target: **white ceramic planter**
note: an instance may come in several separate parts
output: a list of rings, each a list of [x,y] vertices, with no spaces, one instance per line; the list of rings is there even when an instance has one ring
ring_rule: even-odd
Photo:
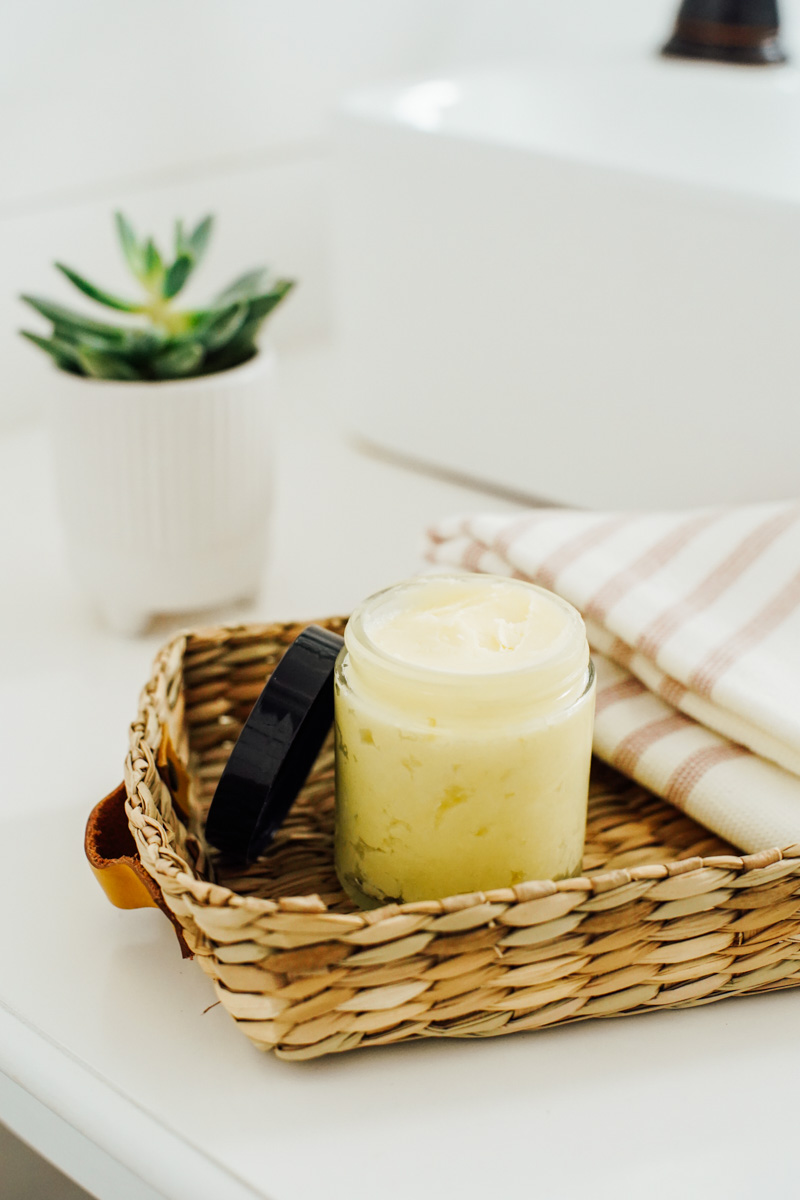
[[[194,379],[148,383],[104,382],[57,373],[51,408],[58,492],[72,564],[81,585],[113,630],[131,633],[140,631],[154,614],[189,612],[256,595],[265,558],[271,489],[270,451],[273,433],[273,354],[262,352],[253,360],[230,371]]]

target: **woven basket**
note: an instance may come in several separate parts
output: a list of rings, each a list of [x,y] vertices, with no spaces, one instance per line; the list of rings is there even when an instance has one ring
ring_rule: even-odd
[[[339,887],[333,868],[333,755],[330,740],[270,852],[244,871],[205,851],[199,832],[224,762],[266,678],[301,624],[203,629],[175,639],[158,654],[132,730],[125,774],[125,812],[141,862],[158,887],[197,961],[214,981],[218,998],[256,1046],[292,1060],[417,1038],[491,1036],[587,1018],[709,1003],[726,997],[787,987],[800,983],[800,845],[742,856],[683,814],[600,764],[594,763],[583,877],[557,882],[537,881],[491,892],[357,911]],[[319,622],[341,633],[342,619]],[[176,803],[187,812],[187,823],[177,817]]]

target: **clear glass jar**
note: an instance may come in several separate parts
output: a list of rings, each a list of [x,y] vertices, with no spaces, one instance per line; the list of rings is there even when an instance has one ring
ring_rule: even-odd
[[[456,575],[418,578],[369,598],[350,618],[337,664],[335,682],[336,768],[336,869],[343,888],[364,907],[509,886],[531,879],[568,877],[580,871],[585,831],[594,708],[594,674],[581,615],[560,597],[525,582],[486,575]]]

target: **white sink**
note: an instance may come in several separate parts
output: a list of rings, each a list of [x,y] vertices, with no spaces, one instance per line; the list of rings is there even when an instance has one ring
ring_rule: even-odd
[[[377,90],[350,99],[336,129],[334,225],[343,370],[342,403],[350,426],[362,439],[397,454],[554,501],[594,507],[675,505],[781,498],[800,492],[800,77],[792,68],[738,68],[652,59],[639,62],[504,69]]]

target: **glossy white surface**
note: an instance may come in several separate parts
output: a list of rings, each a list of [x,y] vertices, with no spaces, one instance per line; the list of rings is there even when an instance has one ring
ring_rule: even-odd
[[[34,430],[0,440],[0,547],[4,584],[0,592],[0,705],[4,784],[0,796],[0,895],[3,912],[0,979],[0,1072],[0,1117],[104,1200],[201,1200],[213,1196],[278,1200],[396,1200],[536,1194],[554,1200],[717,1195],[743,1200],[768,1190],[791,1195],[796,1181],[796,1076],[800,1066],[800,993],[789,992],[695,1009],[475,1042],[424,1042],[300,1064],[283,1063],[255,1051],[215,1002],[211,985],[194,963],[181,961],[172,930],[159,912],[121,912],[108,905],[82,858],[82,830],[91,805],[119,780],[127,729],[154,648],[170,633],[166,626],[140,641],[124,641],[104,632],[84,609],[65,573],[42,436]],[[447,511],[499,507],[495,501],[360,457],[341,441],[323,407],[330,390],[330,358],[321,356],[284,366],[275,541],[259,605],[245,615],[254,618],[310,617],[346,610],[371,591],[416,569],[418,533],[426,522]],[[20,1087],[59,1118],[53,1122],[19,1099]]]
[[[425,81],[405,87],[390,86],[357,95],[343,104],[344,111],[367,121],[380,121],[485,145],[505,146],[589,164],[775,199],[800,201],[800,153],[795,135],[800,114],[800,73],[790,65],[766,71],[738,71],[675,59],[660,60],[645,53],[629,59],[580,64],[579,68],[544,61]]]
[[[784,499],[795,494],[800,411],[796,401],[794,298],[800,263],[800,76],[791,66],[757,71],[660,59],[646,48],[596,63],[567,60],[441,75],[400,87],[375,89],[349,100],[338,122],[335,167],[337,280],[348,383],[343,402],[352,426],[363,438],[399,453],[565,504],[606,508]]]

